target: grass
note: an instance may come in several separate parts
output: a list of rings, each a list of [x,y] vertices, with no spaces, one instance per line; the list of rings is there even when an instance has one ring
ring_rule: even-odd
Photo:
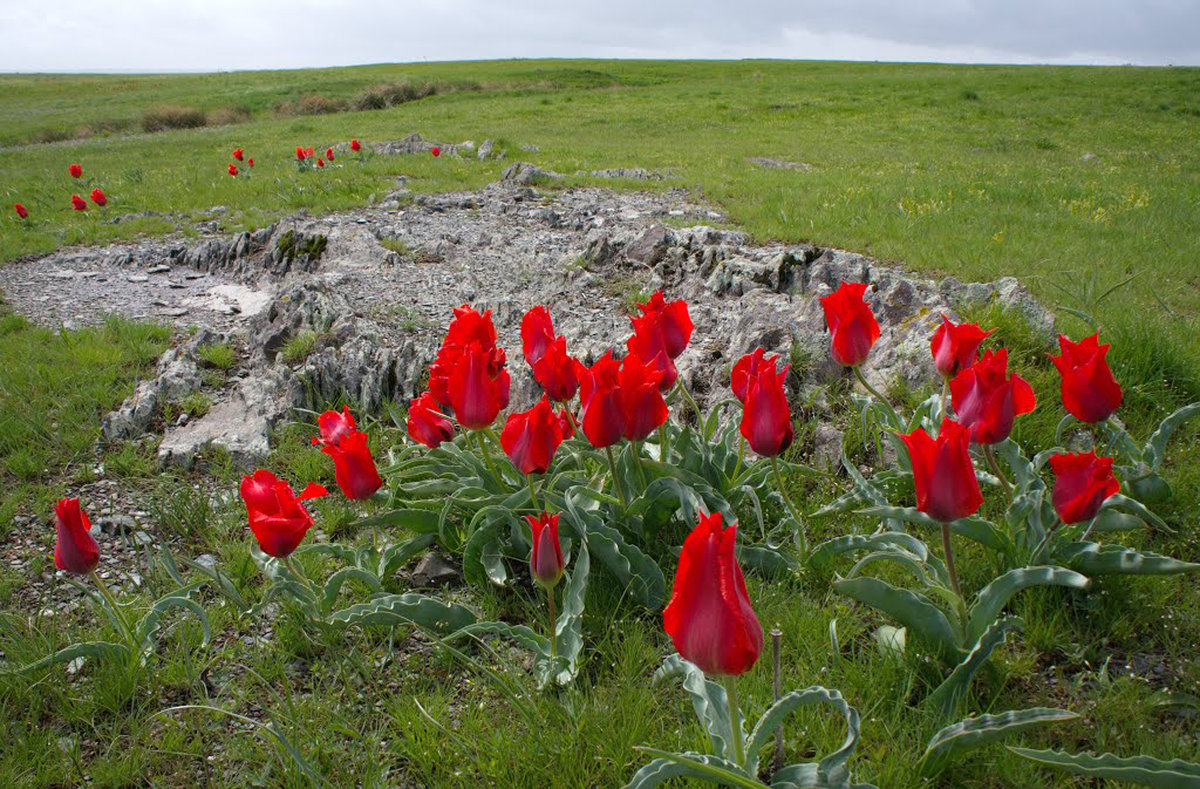
[[[1127,397],[1119,415],[1140,438],[1173,406],[1200,398],[1200,276],[1196,268],[1200,156],[1194,144],[1200,71],[1190,69],[992,67],[758,62],[507,61],[178,76],[0,76],[0,195],[35,210],[29,228],[0,213],[0,261],[57,248],[173,231],[177,220],[149,216],[109,225],[98,211],[71,212],[66,164],[78,160],[111,197],[110,213],[177,211],[182,232],[212,204],[230,208],[220,220],[227,231],[259,227],[284,213],[354,209],[391,190],[402,173],[415,193],[479,187],[518,157],[559,172],[637,166],[674,172],[660,187],[691,186],[757,239],[837,245],[961,280],[1016,275],[1059,314],[1075,339],[1099,323]],[[0,785],[18,787],[168,785],[308,787],[286,750],[261,730],[200,711],[166,711],[181,704],[209,704],[271,722],[317,770],[338,786],[620,786],[648,759],[632,748],[704,749],[704,736],[678,686],[651,687],[648,677],[670,647],[657,616],[631,608],[619,590],[598,582],[589,591],[583,671],[578,686],[537,697],[520,655],[499,641],[478,647],[467,664],[412,632],[356,632],[337,640],[307,633],[284,611],[267,622],[206,598],[216,639],[205,651],[195,624],[181,619],[146,666],[126,671],[88,662],[72,676],[57,668],[30,679],[0,675]],[[254,601],[262,594],[231,457],[214,450],[192,475],[157,473],[151,443],[97,448],[99,417],[122,400],[168,344],[168,330],[115,320],[93,329],[57,333],[0,313],[0,529],[17,514],[46,519],[54,498],[90,478],[99,459],[107,477],[144,497],[153,531],[175,537],[185,557],[209,552]],[[1200,698],[1200,601],[1193,578],[1101,579],[1085,593],[1037,590],[1019,597],[1013,609],[1027,624],[976,682],[970,704],[976,714],[1039,704],[1072,708],[1082,719],[1021,736],[1028,746],[1200,759],[1190,708],[1162,706],[1160,689]],[[796,580],[747,579],[762,624],[784,631],[784,687],[835,686],[861,711],[863,737],[852,765],[856,779],[888,787],[1089,786],[989,746],[928,782],[912,773],[934,726],[917,704],[939,676],[925,661],[882,653],[870,635],[884,618],[831,592],[826,576]],[[29,660],[76,640],[115,637],[86,607],[58,610],[64,590],[29,580],[52,578],[52,560],[35,546],[23,567],[0,564],[0,648],[9,662]],[[1046,447],[1062,414],[1047,343],[1013,314],[982,306],[966,316],[986,324],[1039,394],[1039,410],[1017,421],[1018,440]],[[393,139],[411,131],[437,141],[498,139],[509,160],[339,155],[334,168],[300,174],[290,159],[293,146]],[[1176,494],[1158,510],[1176,531],[1132,538],[1154,550],[1195,560],[1200,554],[1194,523],[1200,487],[1200,433],[1193,426],[1171,444],[1165,473]],[[305,419],[278,432],[266,466],[298,487],[311,480],[334,487],[331,462],[308,443],[316,428]],[[514,587],[455,590],[488,618],[539,623],[544,615],[533,588],[516,571]],[[277,108],[315,95],[336,110],[389,85],[468,85],[369,111],[280,117]],[[811,758],[841,744],[841,723],[817,713],[798,716],[787,729],[789,759]],[[229,115],[238,125],[128,135],[153,108],[173,106]],[[832,386],[819,413],[841,427],[853,463],[877,462],[858,431],[845,386]],[[367,541],[372,535],[347,533],[356,508],[334,496],[312,503],[321,532],[336,539]],[[791,479],[807,512],[844,491],[844,478]],[[742,683],[751,718],[771,701],[769,663],[765,659]],[[239,363],[237,350],[225,343],[199,349],[213,387]],[[982,553],[962,546],[963,584],[976,590],[992,576]],[[143,587],[127,596],[141,605],[172,587],[158,570],[142,567]],[[223,171],[234,146],[257,158],[253,179],[230,179]],[[377,457],[386,457],[399,432],[363,417]],[[813,540],[871,526],[860,518],[812,523]],[[304,360],[321,339],[310,332],[293,337],[281,353],[290,364]],[[809,162],[812,170],[767,170],[744,162],[749,155]],[[1162,662],[1149,687],[1122,667],[1140,661]],[[202,395],[171,406],[198,417],[212,402]],[[601,283],[621,298],[637,296],[638,282]],[[71,138],[84,125],[91,138],[45,146],[28,141]],[[802,457],[814,431],[804,422],[794,452]],[[480,670],[480,664],[515,683],[517,695]],[[797,350],[791,360],[798,369],[813,363]],[[836,618],[839,649],[832,649],[829,625]],[[892,392],[909,403],[925,391]]]

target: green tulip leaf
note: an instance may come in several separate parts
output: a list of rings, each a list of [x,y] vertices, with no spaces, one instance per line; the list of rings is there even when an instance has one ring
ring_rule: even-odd
[[[713,752],[722,758],[732,761],[734,754],[732,738],[731,716],[725,689],[719,684],[707,679],[702,670],[676,653],[666,658],[660,668],[655,673],[652,680],[655,685],[666,679],[681,677],[683,687],[691,699],[696,716],[708,735]]]
[[[6,673],[15,674],[34,672],[56,664],[67,663],[80,658],[90,658],[95,660],[116,661],[129,659],[129,649],[126,645],[117,643],[100,641],[91,641],[74,644],[59,650],[50,655]]]
[[[329,610],[336,601],[342,587],[347,581],[354,580],[360,581],[373,592],[381,592],[382,588],[379,579],[372,574],[357,567],[344,567],[334,573],[327,581],[324,586],[322,600],[325,611]]]
[[[1119,574],[1152,575],[1185,573],[1200,570],[1200,564],[1183,561],[1146,551],[1140,551],[1118,545],[1089,542],[1074,542],[1055,547],[1054,558],[1061,563],[1075,570],[1088,575]]]
[[[940,719],[948,718],[958,712],[967,696],[970,684],[976,673],[987,661],[995,649],[1005,642],[1007,635],[1011,632],[1020,632],[1023,627],[1022,621],[1015,617],[1005,617],[989,624],[968,653],[952,672],[928,698],[927,702],[936,712]]]
[[[908,629],[909,634],[927,643],[944,659],[957,662],[962,652],[961,641],[944,613],[925,597],[906,589],[899,588],[878,579],[867,577],[837,580],[832,584],[838,592],[879,609],[897,620]]]
[[[860,734],[858,712],[848,704],[839,691],[814,686],[801,690],[793,691],[781,697],[762,715],[751,733],[746,751],[747,762],[746,769],[751,774],[756,774],[758,769],[758,754],[766,746],[787,717],[797,709],[813,704],[827,704],[842,714],[847,726],[847,736],[840,748],[818,762],[820,776],[846,775],[845,764],[852,754]]]
[[[638,750],[658,757],[638,771],[623,789],[650,789],[671,778],[694,778],[723,786],[734,787],[738,789],[764,789],[764,785],[742,771],[731,762],[712,755],[692,753],[671,753],[641,746]]]
[[[161,630],[163,616],[172,609],[183,609],[195,615],[200,622],[203,630],[202,646],[207,646],[211,639],[211,633],[208,619],[204,608],[188,596],[196,587],[192,587],[171,594],[159,599],[143,617],[138,624],[135,631],[143,649],[147,651],[151,650]]]
[[[357,626],[392,626],[400,624],[411,624],[441,635],[457,631],[477,621],[476,615],[465,607],[417,593],[383,595],[365,603],[355,604],[332,614],[329,618],[330,624],[343,627]]]
[[[1044,765],[1059,768],[1074,774],[1091,778],[1125,781],[1156,789],[1200,789],[1200,764],[1180,760],[1164,761],[1143,755],[1132,757],[1119,757],[1110,753],[1095,756],[1088,754],[1072,754],[1051,750],[1038,750],[1009,746],[1009,751]]]
[[[1050,566],[1037,566],[1013,569],[996,578],[977,594],[970,609],[965,638],[970,641],[980,638],[998,617],[1005,606],[1018,591],[1035,586],[1060,586],[1081,589],[1086,588],[1089,582],[1087,577],[1079,573],[1062,567]]]
[[[1044,724],[1076,719],[1078,715],[1066,710],[1051,708],[1032,708],[969,718],[941,729],[930,741],[921,759],[921,771],[923,775],[933,775],[945,766],[947,762],[958,755],[1008,736],[1040,726]]]
[[[1153,471],[1158,469],[1165,455],[1166,446],[1174,433],[1185,421],[1194,416],[1200,414],[1200,401],[1183,406],[1163,420],[1147,442],[1143,451],[1143,460]]]

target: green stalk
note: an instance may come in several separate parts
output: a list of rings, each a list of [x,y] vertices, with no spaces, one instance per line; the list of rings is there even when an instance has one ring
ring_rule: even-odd
[[[893,426],[899,430],[903,430],[903,424],[894,408],[888,400],[879,392],[874,387],[870,385],[861,371],[860,366],[854,366],[853,369],[854,374],[858,380],[868,392],[887,407],[890,412],[893,419]]]
[[[984,447],[984,454],[992,471],[998,478],[1005,491],[1007,497],[1011,500],[1013,497],[1013,485],[1005,476],[1000,468],[996,458],[993,445],[987,443]]]
[[[695,415],[698,426],[701,422],[701,413],[699,409],[687,388],[684,384],[682,378],[679,378],[676,383],[676,388],[682,395]]]
[[[796,523],[801,542],[800,548],[802,557],[807,556],[807,542],[805,525],[787,490],[779,467],[778,456],[772,456],[771,461],[777,487],[792,517]]]
[[[735,763],[742,769],[745,765],[745,750],[740,722],[740,713],[735,683],[737,678],[732,675],[722,676],[722,682],[726,691],[730,714],[731,731],[734,750]]]
[[[628,498],[624,489],[623,483],[617,473],[615,459],[610,445],[605,447],[610,470],[614,485],[617,489],[623,508],[627,509],[629,505]]]
[[[477,440],[478,446],[489,469],[498,484],[503,484],[503,479],[490,453],[487,449],[482,431],[472,431]]]
[[[531,497],[531,501],[535,510],[541,513],[542,509],[535,492],[533,479],[533,475],[530,474],[526,476],[528,487]]]
[[[941,523],[942,539],[945,561],[951,584],[953,590],[958,597],[961,603],[963,598],[956,570],[953,553],[950,528],[948,523]]]
[[[648,485],[648,482],[641,455],[641,446],[643,442],[631,442],[634,456],[639,476],[643,489]]]
[[[94,568],[90,572],[91,578],[113,612],[122,629],[131,649],[136,650],[138,645],[134,643],[134,633],[117,602],[105,583],[101,579]]]
[[[947,377],[943,377],[943,384],[941,398],[941,406],[943,418],[948,417],[950,413],[949,409],[950,401],[950,393],[949,389],[950,379]]]
[[[739,479],[744,460],[745,448],[745,436],[739,432],[739,444],[737,460],[734,473],[732,478],[735,482]]]
[[[1056,517],[1054,522],[1044,537],[1035,549],[1031,555],[1030,563],[1038,563],[1041,559],[1044,550],[1052,538],[1055,531],[1062,523],[1060,519]],[[1090,532],[1090,524],[1088,529],[1080,540],[1084,541]]]
[[[550,621],[549,637],[550,645],[550,655],[553,661],[556,657],[556,623],[557,619],[556,614],[556,605],[553,587],[547,587]]]
[[[666,422],[658,427],[658,433],[660,449],[660,456],[659,460],[664,463],[668,462],[668,446],[667,439]]]

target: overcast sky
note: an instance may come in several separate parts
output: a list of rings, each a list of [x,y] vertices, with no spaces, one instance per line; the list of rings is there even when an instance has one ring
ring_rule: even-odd
[[[1200,0],[711,0],[343,0],[336,2],[293,0],[0,0],[0,71],[106,71],[219,70],[341,65],[366,63],[528,57],[707,58],[765,58],[969,62],[1200,65]]]

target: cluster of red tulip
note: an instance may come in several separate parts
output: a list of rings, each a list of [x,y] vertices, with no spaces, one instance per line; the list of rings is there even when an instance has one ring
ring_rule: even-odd
[[[245,177],[249,177],[249,170],[254,167],[254,157],[246,157],[244,149],[239,147],[233,150],[232,155],[233,159],[244,165],[242,168],[232,162],[228,164],[227,169],[228,174],[233,177],[237,177],[241,175]]]
[[[324,168],[335,160],[335,150],[328,146],[322,155],[311,147],[295,146],[295,156],[298,169],[302,172],[316,168]],[[353,146],[358,142],[352,140],[351,150],[360,150]]]
[[[71,178],[83,184],[84,189],[91,184],[91,179],[84,179],[84,174],[82,166],[76,162],[68,166],[68,172]],[[98,207],[104,208],[108,202],[108,198],[102,189],[98,187],[93,187],[90,193],[90,200]],[[73,210],[80,212],[86,211],[89,206],[88,201],[77,193],[71,193],[70,200]],[[14,203],[13,208],[18,218],[24,222],[28,223],[30,215],[29,207],[22,203]]]

